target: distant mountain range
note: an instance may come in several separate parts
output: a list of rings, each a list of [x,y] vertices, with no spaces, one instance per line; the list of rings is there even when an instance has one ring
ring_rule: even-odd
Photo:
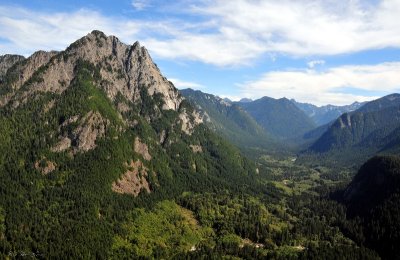
[[[268,97],[264,97],[257,100],[249,102],[239,102],[238,104],[254,118],[265,130],[276,138],[281,139],[285,139],[301,135],[311,130],[316,127],[316,124],[300,109],[291,101],[285,98],[277,99]]]
[[[208,94],[188,89],[180,91],[183,95],[206,115],[209,126],[219,134],[239,146],[271,146],[272,143],[283,142],[287,145],[292,144],[302,145],[300,149],[306,149],[300,154],[300,158],[325,158],[333,163],[345,164],[354,163],[358,164],[374,154],[385,152],[400,152],[400,94],[389,95],[373,101],[360,103],[356,102],[346,106],[334,106],[330,105],[319,107],[311,104],[301,103],[284,98],[278,99],[264,97],[257,100],[243,99],[237,103]]]
[[[318,107],[312,104],[298,102],[293,99],[290,100],[299,108],[305,112],[307,116],[311,118],[316,125],[319,126],[326,124],[336,119],[341,115],[345,113],[351,112],[356,110],[367,103],[365,102],[355,102],[350,105],[341,106],[327,105]]]
[[[400,94],[392,94],[368,103],[353,112],[343,114],[335,121],[328,128],[310,147],[307,151],[316,154],[325,154],[333,161],[353,160],[358,157],[358,161],[362,161],[374,154],[391,150],[398,150],[400,147]],[[333,160],[331,156],[336,158]]]

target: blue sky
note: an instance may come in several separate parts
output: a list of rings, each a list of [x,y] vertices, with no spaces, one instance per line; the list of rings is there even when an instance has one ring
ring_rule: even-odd
[[[37,50],[62,50],[75,40],[96,29],[118,37],[128,45],[138,40],[146,47],[165,76],[179,88],[189,87],[233,99],[247,97],[255,99],[264,96],[293,98],[299,101],[320,105],[331,104],[347,104],[357,101],[369,100],[394,92],[400,92],[400,26],[398,26],[399,0],[376,1],[346,0],[339,1],[329,0],[230,0],[179,0],[175,1],[145,0],[108,1],[44,0],[1,0],[0,5],[0,54],[15,53],[28,56]]]

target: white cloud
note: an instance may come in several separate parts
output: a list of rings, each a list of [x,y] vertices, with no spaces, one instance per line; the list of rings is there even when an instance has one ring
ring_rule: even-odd
[[[218,66],[234,66],[251,64],[264,55],[275,57],[277,53],[294,57],[333,55],[390,47],[400,48],[400,27],[396,25],[400,11],[400,0],[381,1],[374,4],[366,4],[366,1],[356,0],[331,1],[321,0],[310,1],[304,0],[297,1],[253,0],[234,0],[230,1],[216,0],[193,4],[190,10],[191,14],[206,18],[209,24],[193,23],[185,29],[179,30],[169,40],[152,37],[146,41],[152,51],[160,57],[171,59],[186,59],[199,61]]]
[[[277,71],[272,71],[264,74],[257,80],[244,83],[240,85],[243,96],[254,98],[258,98],[262,96],[268,96],[276,98],[286,97],[295,99],[303,102],[307,102],[319,105],[331,103],[339,105],[353,103],[355,100],[360,101],[370,100],[377,97],[368,95],[368,93],[388,93],[395,92],[400,90],[400,62],[389,62],[376,65],[343,66],[339,67],[331,68],[325,71],[316,71],[312,69]],[[350,94],[358,92],[365,93],[364,95]],[[348,88],[352,91],[344,91]],[[353,91],[357,89],[361,91]]]
[[[234,95],[227,95],[221,94],[223,95],[216,95],[223,99],[227,98],[228,99],[232,101],[240,101],[243,97],[238,96]]]
[[[165,9],[169,12],[158,20],[153,18],[139,20],[126,17],[112,17],[93,11],[83,9],[71,12],[48,13],[28,10],[16,7],[0,6],[0,35],[8,41],[2,53],[17,49],[25,53],[40,49],[63,49],[71,42],[94,29],[100,29],[107,33],[116,35],[128,43],[140,39],[156,57],[168,59],[193,60],[217,66],[237,66],[254,64],[254,61],[263,57],[275,57],[280,54],[297,57],[341,54],[389,47],[400,48],[400,26],[398,26],[398,15],[400,11],[400,0],[387,0],[366,4],[366,1],[358,0],[329,1],[323,0],[276,1],[272,0],[217,0],[213,1],[205,0],[192,1],[182,0],[178,5],[180,10]],[[131,3],[134,8],[141,10],[149,6],[149,0],[133,0]],[[171,3],[160,2],[156,8],[167,8]],[[173,12],[179,12],[178,16],[169,15]]]
[[[309,61],[307,64],[309,68],[313,68],[317,65],[324,65],[325,63],[325,61],[323,60],[311,60],[313,61]]]
[[[136,10],[141,11],[145,9],[150,6],[149,0],[132,0],[131,4]]]
[[[180,59],[198,61],[219,66],[234,66],[250,64],[251,61],[255,59],[265,51],[259,43],[254,42],[246,36],[237,35],[236,37],[231,37],[227,35],[196,35],[183,33],[175,39],[171,40],[147,39],[144,41],[146,45],[157,56],[170,59]]]
[[[200,89],[205,89],[206,87],[200,84],[194,82],[184,81],[179,79],[173,78],[169,78],[168,80],[172,82],[176,88],[181,89],[190,88],[199,90]]]
[[[0,35],[7,40],[0,52],[1,53],[16,53],[28,55],[37,50],[62,50],[71,43],[95,29],[121,36],[125,38],[135,38],[141,27],[136,22],[127,22],[117,21],[103,16],[99,13],[94,11],[83,9],[70,13],[54,13],[50,14],[38,12],[33,12],[23,9],[13,8],[13,12],[9,12],[10,8],[0,6]]]
[[[232,31],[245,33],[255,41],[263,43],[266,52],[278,52],[301,56],[308,55],[328,55],[386,47],[400,47],[400,28],[396,26],[400,7],[400,0],[394,0],[381,1],[373,5],[367,5],[365,1],[357,0],[330,1],[322,0],[308,1],[304,0],[296,1],[284,0],[280,1],[270,0],[260,0],[248,1],[242,0],[230,1],[218,0],[199,7],[195,10],[201,14],[209,15],[218,20],[219,28],[227,27]]]

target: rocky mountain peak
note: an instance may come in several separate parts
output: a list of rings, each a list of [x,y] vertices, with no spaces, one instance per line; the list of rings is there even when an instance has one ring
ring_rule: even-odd
[[[127,45],[123,43],[115,36],[107,36],[102,32],[95,30],[71,45],[67,50],[71,54],[95,64],[101,64],[100,68],[106,68],[100,71],[102,77],[108,80],[113,85],[105,84],[105,87],[110,98],[114,99],[119,92],[129,100],[137,100],[140,86],[147,87],[149,95],[162,94],[165,103],[162,109],[170,109],[177,110],[182,100],[178,95],[178,93],[174,86],[163,76],[157,66],[156,66],[146,48],[137,41],[132,45]]]
[[[5,105],[15,96],[15,92],[24,85],[29,85],[23,93],[19,93],[17,100],[24,100],[33,93],[38,92],[42,92],[63,93],[75,76],[74,68],[80,60],[93,64],[98,68],[101,79],[100,86],[111,100],[114,100],[119,93],[128,100],[136,102],[140,99],[140,92],[142,87],[146,88],[149,95],[161,94],[164,103],[161,109],[167,109],[178,110],[180,104],[182,100],[176,88],[163,76],[158,68],[154,63],[147,50],[137,42],[132,45],[123,44],[116,36],[107,36],[101,31],[95,30],[73,43],[64,51],[60,52],[49,52],[39,51],[30,56],[15,74],[13,81],[8,83],[14,91],[0,98],[0,105]],[[34,76],[34,72],[41,67],[41,68]]]

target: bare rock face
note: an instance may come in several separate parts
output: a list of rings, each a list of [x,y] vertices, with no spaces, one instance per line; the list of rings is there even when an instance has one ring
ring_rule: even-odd
[[[194,153],[199,153],[203,152],[202,146],[198,145],[190,145],[190,147]]]
[[[72,143],[71,139],[67,137],[60,137],[60,139],[58,143],[53,147],[52,146],[51,151],[56,152],[61,152],[66,150],[70,148]]]
[[[50,59],[58,53],[59,52],[53,51],[49,52],[43,51],[37,51],[29,57],[23,65],[21,65],[19,78],[14,84],[14,88],[17,89],[21,87],[27,80],[29,80],[38,69],[39,68],[49,63]]]
[[[15,55],[5,54],[7,55],[0,56],[0,78],[6,74],[7,70],[13,66],[16,63],[25,59],[25,57],[19,55]]]
[[[77,129],[74,130],[73,134],[75,138],[77,144],[76,151],[88,151],[94,149],[96,146],[96,139],[105,136],[106,127],[109,123],[108,120],[103,119],[103,118],[99,112],[94,112],[90,111],[83,119],[81,125],[79,125]]]
[[[90,111],[87,115],[81,119],[80,123],[76,129],[74,129],[72,133],[59,137],[59,141],[51,150],[54,152],[61,152],[66,150],[72,147],[74,154],[78,152],[85,152],[94,149],[96,146],[96,140],[99,138],[104,137],[107,125],[109,124],[109,120],[103,118],[99,112]],[[72,123],[77,122],[79,116],[75,116],[68,119],[60,125],[60,129]]]
[[[58,53],[54,51],[49,52],[41,51],[37,51],[28,58],[23,61],[25,62],[17,63],[15,69],[14,67],[12,78],[13,78],[12,82],[9,82],[7,87],[11,88],[14,91],[6,94],[7,95],[0,96],[0,107],[6,105],[14,96],[16,91],[18,91],[24,84],[28,84],[30,79],[33,81],[43,81],[40,83],[44,83],[44,79],[39,79],[38,74],[41,67],[49,63],[50,59]],[[32,92],[32,89],[27,92],[22,93],[20,98],[14,102],[13,106],[16,107],[21,103],[20,101],[26,102],[28,94]],[[34,86],[38,85],[37,83],[33,83]]]
[[[19,100],[23,99],[35,92],[45,92],[62,93],[69,85],[71,81],[75,76],[74,71],[75,66],[79,60],[84,60],[96,65],[100,68],[100,74],[102,79],[101,86],[105,91],[108,97],[113,101],[119,92],[128,100],[136,102],[140,99],[140,87],[146,88],[149,95],[161,94],[164,102],[162,109],[169,109],[178,110],[180,104],[183,99],[173,85],[161,73],[152,60],[147,50],[137,42],[130,46],[119,41],[117,37],[113,36],[107,36],[103,33],[98,31],[93,32],[75,42],[62,53],[40,51],[35,53],[26,60],[25,64],[18,69],[19,72],[18,79],[12,83],[12,88],[16,90],[20,89],[24,84],[28,84],[29,88],[25,92]],[[11,99],[11,97],[1,103],[4,105]],[[34,75],[35,71],[42,67],[41,71]],[[35,80],[28,81],[33,75]]]
[[[130,194],[136,196],[140,195],[138,194],[143,190],[149,193],[151,192],[149,183],[147,182],[148,170],[139,160],[135,162],[132,161],[127,167],[127,171],[121,176],[121,178],[116,181],[112,185],[112,191],[123,194]]]
[[[36,161],[34,165],[35,169],[39,171],[44,175],[46,175],[52,172],[56,169],[56,165],[54,162],[50,161],[45,158],[44,158],[41,160]]]
[[[163,109],[170,109],[177,110],[182,100],[174,86],[163,76],[152,60],[147,50],[137,42],[130,46],[120,42],[118,38],[114,36],[107,36],[98,31],[94,31],[74,43],[68,52],[71,57],[77,57],[95,64],[100,64],[100,73],[103,80],[102,84],[109,98],[113,100],[119,92],[126,98],[135,102],[140,98],[140,92],[139,87],[142,86],[146,87],[149,95],[152,96],[158,93],[163,96],[164,104]]]
[[[134,151],[139,154],[142,155],[144,159],[148,161],[152,159],[151,155],[150,155],[148,150],[148,146],[139,139],[141,138],[136,137],[134,143]]]
[[[182,125],[181,130],[188,135],[190,135],[192,134],[195,127],[196,126],[202,123],[203,123],[203,117],[199,112],[195,111],[191,114],[186,113],[186,111],[184,111],[179,115],[179,119],[181,120]]]

